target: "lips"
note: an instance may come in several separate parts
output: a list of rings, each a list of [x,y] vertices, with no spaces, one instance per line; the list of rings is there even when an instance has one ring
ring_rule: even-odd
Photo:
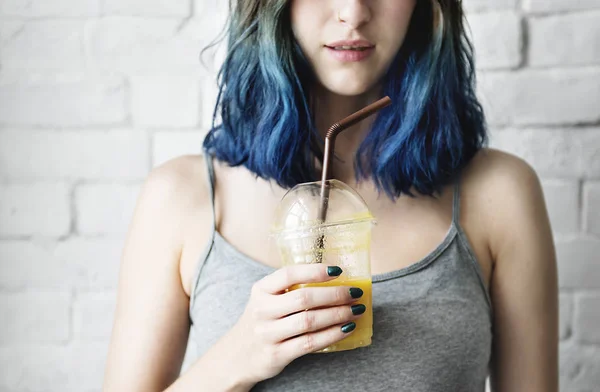
[[[330,49],[337,50],[353,50],[362,51],[371,49],[376,45],[374,45],[368,41],[364,40],[346,40],[344,41],[339,41],[330,43],[324,46]]]
[[[351,46],[337,46],[335,47],[330,47],[331,49],[338,50],[356,50],[361,51],[369,49],[369,47]]]
[[[351,41],[345,40],[347,41],[339,41],[330,43],[324,46],[334,59],[343,62],[354,62],[361,61],[369,57],[374,51],[375,45],[368,41],[364,40],[357,40]]]

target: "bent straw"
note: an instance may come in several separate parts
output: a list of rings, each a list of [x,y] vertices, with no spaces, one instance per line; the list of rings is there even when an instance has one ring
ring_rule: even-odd
[[[329,188],[326,186],[329,178],[329,167],[330,161],[333,155],[336,137],[343,131],[379,111],[392,103],[391,99],[386,96],[338,122],[334,123],[329,129],[325,137],[325,147],[324,152],[322,174],[320,194],[320,202],[318,214],[318,219],[320,223],[325,222],[328,208]],[[317,240],[317,249],[323,249],[324,237],[322,233]],[[319,263],[322,261],[322,253],[319,252],[317,259]]]
[[[326,134],[322,173],[319,213],[318,217],[321,222],[325,222],[328,205],[328,197],[329,189],[325,186],[329,177],[329,164],[334,151],[336,137],[343,131],[377,112],[387,106],[393,101],[387,96],[332,125]]]

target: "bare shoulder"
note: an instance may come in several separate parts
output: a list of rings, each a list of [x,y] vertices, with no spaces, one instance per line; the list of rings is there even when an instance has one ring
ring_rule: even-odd
[[[145,231],[152,227],[152,236],[157,237],[162,245],[180,253],[188,230],[191,218],[198,215],[198,211],[206,208],[209,195],[205,161],[202,156],[189,156],[177,157],[151,170],[144,183],[137,203],[131,230],[136,232]]]
[[[534,186],[539,180],[535,171],[526,161],[514,155],[501,151],[493,149],[482,149],[473,159],[467,167],[465,171],[465,178],[469,178],[471,183],[482,185],[481,191],[490,186],[493,188],[487,191],[492,192],[499,187],[509,186],[521,189]]]
[[[144,185],[145,191],[151,194],[158,201],[187,202],[207,197],[208,193],[206,167],[205,159],[201,156],[189,155],[178,157],[168,161],[153,169],[148,176]],[[178,203],[169,203],[165,206],[176,208],[181,205]]]
[[[463,176],[465,184],[464,186],[495,207],[503,207],[504,211],[525,206],[533,201],[537,201],[542,194],[539,177],[533,168],[523,159],[508,153],[493,149],[482,149],[473,159],[466,168]]]
[[[514,240],[514,236],[520,231],[516,228],[528,228],[543,225],[549,225],[543,193],[539,177],[533,168],[524,160],[514,155],[493,149],[482,149],[473,159],[466,168],[463,177],[463,186],[468,196],[477,206],[477,212],[486,223],[486,228],[490,231],[489,242],[491,252],[497,256],[501,249]]]

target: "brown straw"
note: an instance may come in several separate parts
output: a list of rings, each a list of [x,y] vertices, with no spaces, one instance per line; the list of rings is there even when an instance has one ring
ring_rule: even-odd
[[[326,219],[328,204],[328,197],[329,189],[325,186],[329,177],[329,165],[334,152],[335,141],[338,134],[355,124],[372,115],[391,104],[391,99],[387,96],[347,117],[331,126],[325,136],[325,146],[323,162],[321,185],[320,200],[318,219],[323,223]]]
[[[335,141],[338,134],[359,122],[381,110],[393,101],[387,96],[362,109],[338,122],[334,123],[329,129],[325,137],[325,145],[323,162],[322,175],[320,194],[320,202],[318,214],[318,218],[321,223],[325,222],[328,208],[329,192],[329,188],[326,186],[329,178],[329,164],[332,158],[334,151]],[[322,262],[324,243],[324,235],[322,234],[317,238],[316,247],[316,259],[318,263]]]

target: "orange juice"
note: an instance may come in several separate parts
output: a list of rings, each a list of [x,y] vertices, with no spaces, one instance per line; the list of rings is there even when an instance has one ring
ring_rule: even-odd
[[[292,286],[292,290],[297,288],[306,287],[322,287],[341,286],[356,287],[362,289],[364,293],[362,297],[358,298],[356,304],[365,304],[366,310],[364,314],[354,321],[356,324],[356,328],[349,336],[338,342],[324,349],[316,352],[329,352],[349,350],[370,345],[373,333],[372,290],[372,281],[370,277],[366,278],[351,278],[347,279],[342,276],[341,278],[322,283],[315,283]]]

